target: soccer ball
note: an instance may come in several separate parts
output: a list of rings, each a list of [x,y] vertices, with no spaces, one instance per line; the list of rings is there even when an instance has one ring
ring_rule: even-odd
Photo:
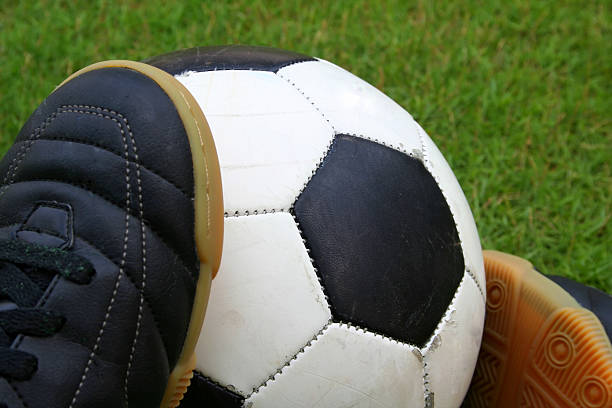
[[[203,330],[197,346],[197,368],[184,402],[187,407],[392,407],[459,406],[467,390],[479,350],[485,307],[483,263],[478,235],[469,206],[454,175],[434,143],[406,111],[369,84],[329,62],[295,53],[262,47],[233,46],[190,49],[154,58],[146,62],[173,74],[193,94],[206,116],[218,150],[223,184],[225,212],[225,240],[221,268],[213,283]]]

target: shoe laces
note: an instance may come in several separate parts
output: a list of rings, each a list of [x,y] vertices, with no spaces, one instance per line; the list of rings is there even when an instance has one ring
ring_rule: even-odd
[[[39,363],[35,355],[11,347],[18,336],[48,337],[58,332],[65,323],[65,318],[57,312],[40,308],[39,302],[52,279],[57,275],[77,284],[86,284],[90,282],[95,272],[92,264],[83,257],[64,249],[14,239],[0,241],[0,376],[10,380],[22,381],[30,379],[37,369]]]

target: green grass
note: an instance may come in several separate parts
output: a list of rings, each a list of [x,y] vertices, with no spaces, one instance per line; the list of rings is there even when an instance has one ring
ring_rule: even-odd
[[[381,89],[412,113],[437,143],[452,166],[472,206],[484,247],[500,249],[529,259],[543,272],[565,275],[612,293],[611,173],[612,51],[610,2],[589,1],[458,1],[450,2],[364,1],[301,2],[288,0],[271,2],[245,0],[231,2],[169,1],[161,0],[112,2],[102,1],[29,1],[3,0],[0,6],[0,153],[5,152],[29,114],[48,93],[71,72],[95,61],[114,58],[139,59],[185,47],[233,43],[268,45],[300,51],[334,61]]]

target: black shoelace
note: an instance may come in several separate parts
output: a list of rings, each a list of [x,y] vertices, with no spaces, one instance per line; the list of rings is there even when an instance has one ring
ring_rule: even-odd
[[[87,259],[66,250],[18,240],[0,240],[0,300],[7,306],[0,309],[0,376],[12,380],[23,381],[31,378],[37,368],[38,360],[34,355],[10,347],[17,335],[47,337],[59,331],[65,322],[65,318],[56,312],[42,309],[36,307],[46,288],[54,275],[58,274],[64,278],[78,284],[85,284],[90,282],[95,271],[92,265]]]

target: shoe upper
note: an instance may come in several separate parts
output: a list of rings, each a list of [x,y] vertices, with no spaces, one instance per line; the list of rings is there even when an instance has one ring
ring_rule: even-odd
[[[158,406],[170,373],[179,357],[188,327],[199,269],[194,240],[194,176],[188,139],[176,108],[161,88],[147,76],[125,68],[105,68],[81,74],[54,91],[31,116],[0,164],[0,338],[0,403],[10,407],[71,407]],[[18,296],[22,293],[30,294],[25,301]],[[24,371],[24,360],[31,365]]]

